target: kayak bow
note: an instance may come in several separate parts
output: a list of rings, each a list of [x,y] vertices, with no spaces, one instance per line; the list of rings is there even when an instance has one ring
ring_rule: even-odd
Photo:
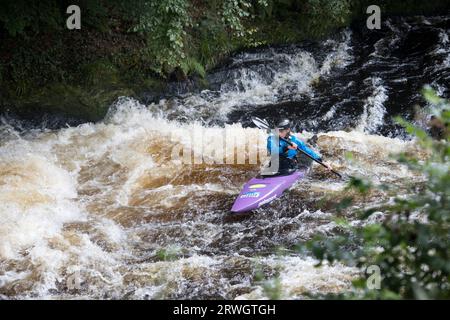
[[[231,211],[235,213],[241,213],[250,211],[258,208],[280,197],[286,189],[290,188],[295,182],[305,177],[306,173],[306,170],[298,170],[293,173],[288,175],[269,176],[258,178],[253,178],[246,183],[243,188],[232,207]]]

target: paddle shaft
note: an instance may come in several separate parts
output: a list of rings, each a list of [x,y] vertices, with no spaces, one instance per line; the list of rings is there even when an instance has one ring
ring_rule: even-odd
[[[303,150],[301,149],[297,146],[296,150],[301,152],[308,157],[314,161],[327,168],[328,170],[328,167],[322,162],[316,159]],[[293,144],[292,142],[287,139],[280,137],[281,140],[286,142],[287,143],[292,146]],[[341,178],[342,178],[341,174],[340,174],[332,169],[331,168],[331,172],[332,172]]]

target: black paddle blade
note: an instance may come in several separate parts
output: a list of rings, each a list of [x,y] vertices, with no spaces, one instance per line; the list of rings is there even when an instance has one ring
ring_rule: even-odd
[[[252,117],[252,120],[255,125],[259,128],[262,129],[269,130],[271,129],[269,124],[265,119],[261,119],[257,117]]]

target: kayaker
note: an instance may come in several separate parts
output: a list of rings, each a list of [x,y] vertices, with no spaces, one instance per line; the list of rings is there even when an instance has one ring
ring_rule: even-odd
[[[279,145],[277,149],[275,146],[273,151],[272,149],[272,144],[274,139],[274,135],[270,135],[267,140],[267,148],[270,155],[272,151],[279,153],[279,168],[278,172],[281,173],[292,171],[298,168],[298,161],[296,157],[299,151],[295,150],[298,148],[304,151],[312,157],[317,160],[322,161],[321,157],[312,150],[303,142],[293,135],[291,133],[291,122],[287,119],[283,119],[278,123],[277,128],[279,132],[279,137],[286,139],[292,142],[292,146],[283,140],[279,139]],[[332,167],[328,164],[324,163],[328,170],[332,170]]]

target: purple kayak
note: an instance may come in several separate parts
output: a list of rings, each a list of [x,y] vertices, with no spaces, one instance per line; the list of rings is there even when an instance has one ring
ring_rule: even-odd
[[[293,173],[288,175],[269,176],[258,178],[253,178],[245,184],[243,188],[232,207],[231,211],[235,213],[242,213],[256,209],[268,203],[281,196],[285,190],[292,186],[297,181],[305,177],[307,170],[298,170]]]

